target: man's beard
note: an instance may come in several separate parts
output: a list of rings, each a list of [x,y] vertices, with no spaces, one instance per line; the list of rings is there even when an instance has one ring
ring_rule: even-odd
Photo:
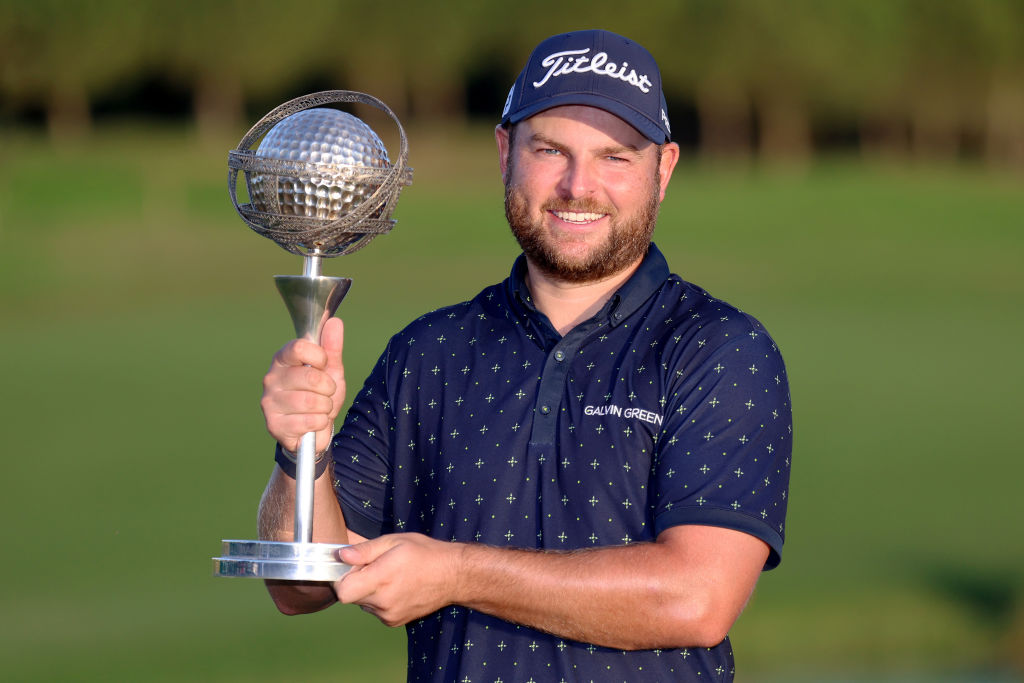
[[[659,184],[656,178],[647,202],[637,215],[621,219],[608,217],[613,222],[604,242],[592,248],[588,254],[577,258],[561,253],[558,243],[548,235],[539,219],[535,222],[530,216],[526,199],[517,186],[510,182],[505,183],[505,212],[512,232],[530,262],[546,276],[563,282],[582,283],[599,281],[615,274],[634,264],[646,254],[654,232],[659,206]],[[593,200],[550,200],[541,206],[541,212],[563,211],[610,214]]]

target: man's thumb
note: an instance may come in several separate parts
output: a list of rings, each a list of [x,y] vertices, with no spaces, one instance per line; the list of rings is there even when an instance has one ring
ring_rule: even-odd
[[[341,562],[355,566],[369,564],[392,546],[385,538],[379,538],[366,541],[361,543],[348,546],[338,549],[338,557]]]
[[[328,360],[328,365],[341,365],[344,335],[344,326],[342,320],[338,318],[333,317],[324,324],[321,335],[321,346],[327,354]]]

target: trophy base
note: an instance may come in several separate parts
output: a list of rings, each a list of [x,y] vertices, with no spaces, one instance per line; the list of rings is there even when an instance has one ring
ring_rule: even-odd
[[[214,576],[229,578],[255,578],[292,581],[321,581],[332,582],[338,580],[350,570],[351,566],[336,560],[336,551],[346,545],[263,541],[226,540],[222,541],[222,556],[213,558]]]

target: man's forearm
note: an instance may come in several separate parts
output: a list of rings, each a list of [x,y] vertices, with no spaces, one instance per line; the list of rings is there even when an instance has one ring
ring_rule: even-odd
[[[259,538],[263,540],[280,541],[294,541],[294,516],[295,482],[276,466],[260,502],[258,517]],[[320,611],[337,601],[330,583],[267,580],[266,585],[278,609],[285,614],[299,614]],[[320,543],[347,543],[347,530],[331,486],[331,477],[328,471],[315,481],[314,500],[313,541]]]
[[[722,641],[748,599],[768,550],[753,537],[739,538],[742,553],[709,556],[698,537],[706,535],[703,527],[690,527],[661,542],[563,553],[506,549],[472,545],[461,546],[455,602],[507,620],[578,641],[624,649],[713,646]],[[718,528],[710,534],[739,534]]]

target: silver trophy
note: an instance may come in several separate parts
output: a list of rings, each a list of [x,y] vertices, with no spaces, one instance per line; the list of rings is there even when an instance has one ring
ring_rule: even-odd
[[[245,222],[256,232],[271,239],[288,251],[305,257],[302,276],[275,276],[275,282],[293,321],[296,335],[319,343],[324,323],[333,316],[352,283],[350,279],[321,275],[322,258],[352,253],[391,229],[396,222],[390,218],[402,187],[411,184],[412,170],[407,167],[408,147],[406,135],[396,115],[380,100],[362,93],[346,91],[324,91],[290,100],[268,113],[244,136],[236,149],[229,152],[228,188],[233,205]],[[336,581],[351,568],[335,559],[339,545],[311,543],[315,462],[315,433],[304,434],[297,455],[293,542],[223,540],[222,556],[213,558],[215,576],[305,581]],[[397,125],[401,146],[397,160],[391,164],[384,144],[370,127],[354,116],[322,105],[338,103],[364,103],[385,111]],[[238,203],[238,172],[243,174],[251,203]],[[257,150],[250,149],[262,137]]]

